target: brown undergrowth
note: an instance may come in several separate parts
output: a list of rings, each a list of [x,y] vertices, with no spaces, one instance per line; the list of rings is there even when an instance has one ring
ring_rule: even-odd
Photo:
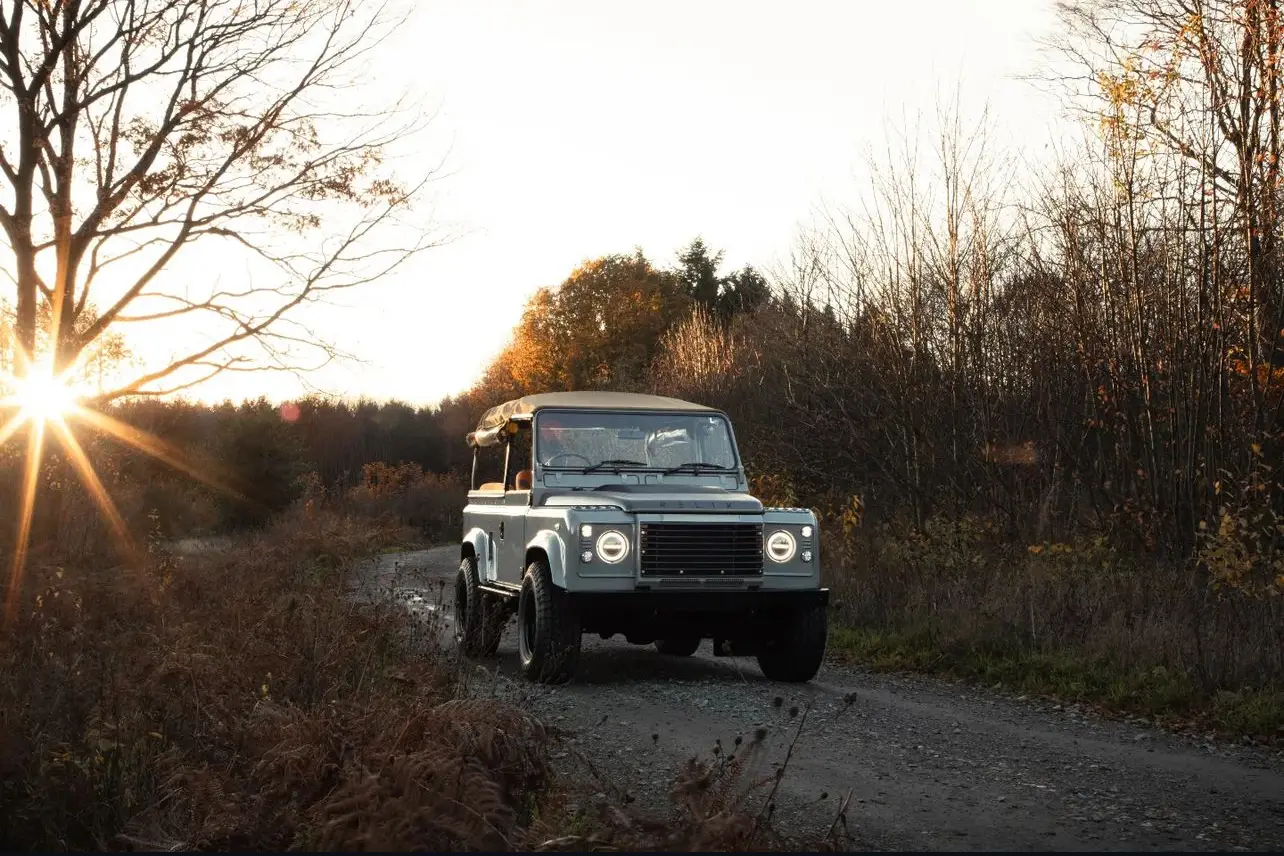
[[[557,790],[540,803],[540,810],[526,835],[525,848],[537,851],[696,852],[847,851],[852,842],[847,823],[851,794],[838,802],[827,828],[798,839],[782,835],[774,822],[779,790],[788,775],[795,748],[806,727],[809,708],[801,714],[784,759],[778,764],[770,764],[766,747],[767,728],[761,726],[747,739],[738,736],[729,749],[717,742],[707,755],[689,758],[676,773],[669,794],[674,814],[663,819],[630,809],[634,799],[593,766],[589,760],[576,752],[575,759],[584,769],[585,776],[579,780],[603,791],[594,795]],[[798,717],[798,708],[792,708],[790,717]]]
[[[451,659],[397,607],[357,603],[344,594],[351,569],[395,534],[336,516],[299,514],[230,550],[178,558],[153,546],[140,569],[61,563],[50,553],[33,560],[0,650],[0,849],[503,849],[514,842],[548,776],[543,727],[520,710],[493,702],[457,698]]]
[[[1045,695],[1190,729],[1271,744],[1284,740],[1284,589],[1274,583],[1254,589],[1233,576],[1253,552],[1230,533],[1213,533],[1197,561],[1164,560],[1114,548],[1104,536],[1081,536],[1061,542],[1018,544],[992,521],[968,516],[959,520],[934,518],[918,529],[901,522],[847,529],[834,519],[827,568],[836,606],[829,648],[835,654],[875,668],[949,674],[1034,695]]]

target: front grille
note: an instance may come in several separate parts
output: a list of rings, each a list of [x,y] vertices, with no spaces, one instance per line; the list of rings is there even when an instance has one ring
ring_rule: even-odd
[[[740,576],[761,574],[763,566],[762,524],[642,523],[640,529],[640,563],[642,576]]]
[[[742,589],[748,584],[743,575],[736,577],[726,577],[722,576],[712,577],[683,576],[673,577],[658,577],[655,584],[664,589]]]

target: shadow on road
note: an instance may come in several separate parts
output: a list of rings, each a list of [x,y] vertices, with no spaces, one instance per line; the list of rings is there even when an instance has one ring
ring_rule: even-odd
[[[751,658],[716,658],[705,654],[711,644],[706,642],[698,654],[688,657],[678,657],[661,654],[650,645],[636,646],[624,642],[618,637],[608,640],[586,636],[572,685],[603,686],[643,682],[698,681],[712,685],[729,684],[749,684],[770,685]],[[511,627],[506,634],[496,657],[481,662],[509,677],[520,678],[515,641]]]

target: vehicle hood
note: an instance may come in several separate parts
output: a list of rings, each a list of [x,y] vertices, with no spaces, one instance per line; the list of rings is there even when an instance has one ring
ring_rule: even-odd
[[[596,489],[574,491],[549,495],[542,504],[551,507],[568,507],[590,505],[611,505],[630,512],[674,513],[719,513],[760,514],[763,510],[763,504],[750,494],[711,486],[673,485],[607,485]]]

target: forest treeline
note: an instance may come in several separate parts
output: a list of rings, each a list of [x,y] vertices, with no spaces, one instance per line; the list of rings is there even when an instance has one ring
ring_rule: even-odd
[[[1247,715],[1233,693],[1278,686],[1284,677],[1284,498],[1279,471],[1284,439],[1284,240],[1280,173],[1284,28],[1273,3],[1218,0],[1193,11],[1175,0],[1062,3],[1061,72],[1049,77],[1085,117],[1086,137],[1023,173],[988,125],[947,109],[916,145],[871,160],[860,204],[827,210],[775,268],[725,270],[720,253],[696,239],[664,265],[635,252],[586,260],[559,285],[534,294],[507,346],[472,388],[431,408],[307,399],[280,409],[264,402],[209,408],[158,402],[120,404],[119,415],[208,461],[269,506],[337,497],[347,489],[398,491],[422,479],[458,491],[469,461],[462,439],[485,407],[529,391],[604,388],[658,392],[722,407],[732,415],[755,490],[767,501],[815,506],[828,533],[827,566],[854,634],[846,642],[870,656],[984,672],[991,656],[1022,657],[1030,680],[1057,683],[1072,655],[1077,691],[1127,706],[1216,702],[1228,728],[1284,721],[1284,699],[1277,692]],[[121,456],[122,479],[146,486],[163,483],[162,465]],[[209,524],[245,516],[226,500],[212,501]],[[173,518],[179,505],[141,500]]]

